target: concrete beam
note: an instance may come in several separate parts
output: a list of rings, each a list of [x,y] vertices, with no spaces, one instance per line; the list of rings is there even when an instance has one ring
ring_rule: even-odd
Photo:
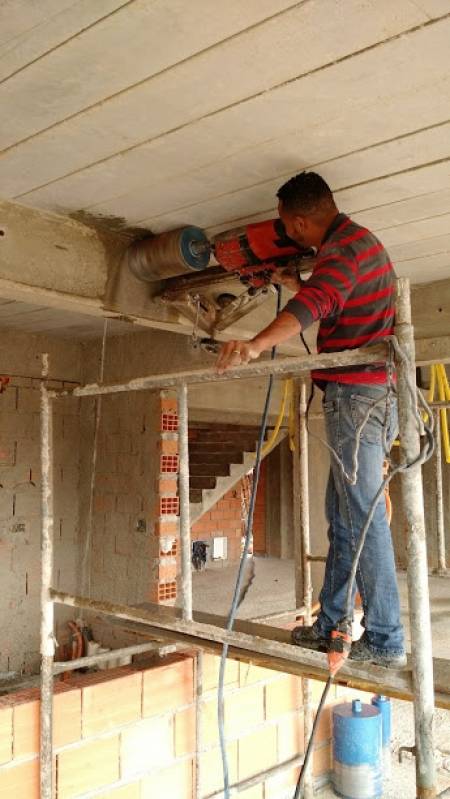
[[[154,303],[152,295],[158,288],[140,281],[121,265],[123,254],[130,240],[127,235],[96,228],[74,219],[34,209],[6,201],[0,201],[0,298],[8,299],[91,315],[124,318],[141,326],[190,335],[193,327],[176,310]],[[413,315],[417,338],[425,339],[427,352],[421,360],[439,360],[448,363],[449,337],[445,335],[449,328],[450,319],[447,306],[441,301],[450,289],[450,279],[413,287],[412,293]],[[271,321],[275,310],[269,302],[247,316],[219,338],[237,337],[248,338]],[[286,354],[298,354],[301,348],[294,339],[280,349]],[[429,354],[430,348],[436,354],[436,358]],[[421,345],[420,341],[417,350],[419,355]]]

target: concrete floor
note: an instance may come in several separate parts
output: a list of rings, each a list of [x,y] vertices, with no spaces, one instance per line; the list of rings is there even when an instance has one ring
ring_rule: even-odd
[[[294,585],[294,562],[259,556],[256,560],[256,572],[254,581],[238,613],[241,618],[250,618],[295,608]],[[415,799],[415,770],[413,758],[407,753],[402,764],[398,764],[398,750],[400,746],[412,745],[414,741],[413,728],[413,706],[408,702],[393,701],[392,777],[383,794],[383,799]],[[207,608],[209,612],[225,615],[229,609],[237,571],[236,565],[220,569],[210,568],[193,576],[193,589],[194,609],[201,610]],[[450,579],[431,576],[430,589],[434,656],[444,658],[450,658]],[[437,710],[436,715],[436,747],[438,790],[442,791],[450,787],[450,711]],[[398,576],[403,621],[405,626],[407,649],[410,649],[406,575],[402,572]],[[316,795],[322,799],[330,799],[335,795],[329,786]]]
[[[240,618],[250,618],[295,608],[294,579],[294,561],[263,557],[255,557],[255,579],[238,613]],[[226,615],[230,606],[237,573],[237,565],[220,568],[207,568],[204,572],[193,574],[193,595],[194,609],[201,610],[207,607],[209,612]],[[430,589],[434,656],[442,658],[450,658],[450,578],[430,576]],[[405,627],[406,644],[408,651],[410,647],[406,574],[401,572],[398,576],[402,616]]]

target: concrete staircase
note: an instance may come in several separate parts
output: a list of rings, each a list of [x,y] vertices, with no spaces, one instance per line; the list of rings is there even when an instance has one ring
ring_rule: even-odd
[[[245,475],[250,471],[254,464],[259,428],[254,426],[204,423],[191,423],[189,430],[190,496],[190,504],[191,524],[195,523],[205,513]],[[285,437],[287,430],[281,429],[271,449],[275,447]],[[267,437],[272,433],[269,428]]]

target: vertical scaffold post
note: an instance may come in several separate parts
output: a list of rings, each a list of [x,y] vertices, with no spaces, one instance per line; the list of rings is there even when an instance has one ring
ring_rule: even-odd
[[[416,799],[433,799],[436,795],[436,783],[433,734],[434,702],[433,665],[425,522],[421,465],[416,465],[402,473],[402,486],[403,506],[408,528],[408,564],[407,571],[411,644],[411,652],[414,699],[416,757]],[[396,313],[396,325],[395,332],[400,346],[407,359],[397,358],[399,425],[402,459],[407,462],[412,462],[418,457],[420,450],[420,434],[416,411],[416,399],[411,390],[415,383],[415,352],[413,328],[411,324],[411,313],[409,280],[400,278],[397,282]]]
[[[53,695],[53,666],[55,646],[54,641],[54,606],[50,594],[53,566],[53,448],[52,429],[52,401],[48,394],[44,378],[41,382],[40,397],[41,424],[41,594],[40,652],[41,656],[41,693],[40,718],[40,799],[52,799],[53,787],[52,758],[53,754],[52,735]],[[49,361],[47,353],[42,355],[42,377],[47,379],[49,371]]]
[[[298,380],[295,380],[293,386],[293,398],[294,428],[293,433],[294,447],[292,451],[292,473],[293,521],[294,555],[295,602],[298,609],[304,605],[304,584],[303,561],[301,517],[301,478],[300,455],[300,413],[299,409],[300,399],[300,385]]]
[[[447,574],[446,553],[445,521],[444,512],[443,487],[442,462],[441,425],[441,411],[438,407],[435,412],[435,467],[436,489],[436,512],[437,534],[437,573],[443,576]]]
[[[311,552],[310,539],[309,475],[308,431],[307,426],[307,388],[305,379],[302,379],[300,384],[299,413],[299,466],[300,488],[300,518],[303,588],[303,602],[305,610],[304,621],[305,625],[312,625],[312,596],[313,592],[310,556]],[[306,678],[303,681],[304,740],[309,741],[312,731],[314,719],[311,685],[310,680]],[[304,785],[304,799],[311,799],[314,795],[312,769],[312,761],[307,769]]]
[[[188,438],[188,403],[187,386],[184,382],[178,389],[179,442],[180,469],[179,475],[180,515],[181,568],[181,595],[183,620],[192,621],[192,578],[191,555],[190,512],[189,485],[189,461]]]
[[[196,687],[195,694],[196,698],[195,713],[196,741],[195,768],[195,799],[201,799],[202,793],[201,761],[203,749],[203,727],[202,723],[203,701],[203,650],[197,650],[195,661],[195,681]]]

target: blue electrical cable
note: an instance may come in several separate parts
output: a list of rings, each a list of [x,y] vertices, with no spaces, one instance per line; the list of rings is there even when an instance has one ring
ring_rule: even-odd
[[[253,528],[253,519],[260,472],[262,449],[264,444],[268,415],[274,380],[274,376],[270,374],[257,445],[252,488],[249,505],[244,544],[230,610],[228,617],[226,630],[231,631],[233,627],[238,608],[246,562],[249,551]],[[224,682],[226,663],[229,649],[229,645],[225,643],[222,650],[219,670],[218,693],[218,719],[219,735],[223,769],[224,789],[224,799],[230,799],[230,789],[224,718]],[[281,306],[281,289],[277,286],[277,307],[276,314],[279,314]],[[271,360],[276,357],[276,345],[271,349]]]

